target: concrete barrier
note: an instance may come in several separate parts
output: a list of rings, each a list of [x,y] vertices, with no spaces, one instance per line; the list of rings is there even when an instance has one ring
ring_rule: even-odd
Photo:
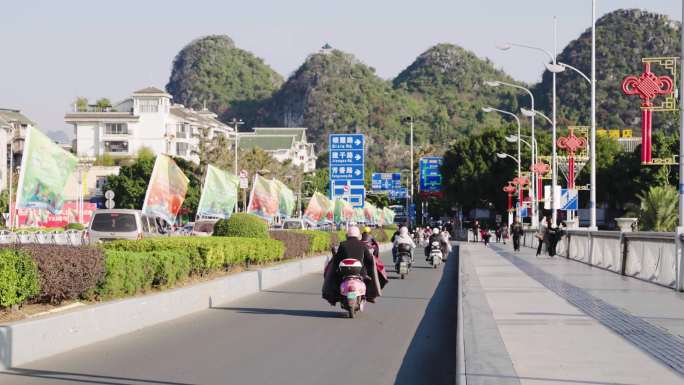
[[[232,301],[248,295],[257,293],[298,278],[304,275],[318,272],[322,275],[325,264],[331,255],[327,254],[293,261],[253,271],[247,271],[187,287],[179,288],[148,295],[86,306],[39,318],[23,320],[0,326],[0,371],[87,345],[126,334],[157,324],[179,318],[212,307],[212,305]],[[386,251],[392,248],[390,244],[383,244],[380,251]]]

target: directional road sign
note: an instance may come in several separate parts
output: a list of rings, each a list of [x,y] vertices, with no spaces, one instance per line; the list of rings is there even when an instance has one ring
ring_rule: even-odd
[[[440,169],[442,165],[442,157],[422,157],[419,162],[420,190],[423,193],[437,193],[441,192],[442,184],[442,175]]]
[[[561,188],[560,204],[561,210],[578,210],[578,195],[577,190],[573,189]]]
[[[372,190],[377,191],[384,191],[395,190],[401,188],[401,173],[373,173],[371,179],[372,187],[371,185]]]
[[[331,188],[330,190],[332,199],[339,197],[348,201],[355,207],[363,208],[365,199],[365,191],[364,182],[365,170],[364,166],[365,158],[364,148],[365,144],[365,138],[363,134],[331,134],[329,137],[329,161]]]

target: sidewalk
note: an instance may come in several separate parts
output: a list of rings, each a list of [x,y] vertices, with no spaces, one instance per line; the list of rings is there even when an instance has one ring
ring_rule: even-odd
[[[491,249],[478,244],[461,244],[465,368],[468,384],[630,384],[684,384],[684,295],[668,289],[562,258],[536,258],[531,248],[514,254],[511,245],[495,244]]]

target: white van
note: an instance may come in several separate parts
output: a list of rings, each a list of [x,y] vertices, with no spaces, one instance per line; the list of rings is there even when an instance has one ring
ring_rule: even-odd
[[[155,219],[144,214],[140,210],[124,209],[105,209],[101,210],[96,210],[92,217],[88,227],[87,237],[90,244],[94,244],[114,240],[135,240],[147,237],[159,236],[158,228]]]

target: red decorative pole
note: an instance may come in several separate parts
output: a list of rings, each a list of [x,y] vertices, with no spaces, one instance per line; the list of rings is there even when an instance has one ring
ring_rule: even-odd
[[[622,85],[623,93],[627,95],[638,95],[642,100],[642,141],[641,156],[642,164],[652,164],[651,143],[652,117],[652,111],[653,103],[650,101],[659,95],[667,95],[673,93],[673,80],[668,76],[658,76],[651,72],[650,66],[650,62],[644,62],[644,71],[639,77],[635,76],[629,76],[624,79]]]
[[[568,180],[567,184],[569,189],[574,188],[574,182],[575,178],[574,171],[574,157],[576,150],[587,148],[587,139],[583,137],[578,137],[574,135],[574,131],[573,127],[570,127],[568,136],[564,137],[560,137],[557,141],[557,146],[562,149],[566,150],[568,153]]]
[[[511,183],[513,182],[508,182],[508,185],[503,187],[503,191],[507,193],[507,207],[508,211],[512,211],[512,197],[513,193],[517,190],[516,189]]]
[[[537,175],[537,198],[540,203],[544,200],[543,193],[543,181],[542,183],[543,176],[550,172],[551,168],[547,163],[542,162],[538,162],[531,166],[530,170]]]
[[[526,177],[515,177],[513,180],[513,184],[517,186],[519,185],[520,187],[519,202],[519,208],[522,209],[524,198],[524,186],[529,184],[529,179]]]

